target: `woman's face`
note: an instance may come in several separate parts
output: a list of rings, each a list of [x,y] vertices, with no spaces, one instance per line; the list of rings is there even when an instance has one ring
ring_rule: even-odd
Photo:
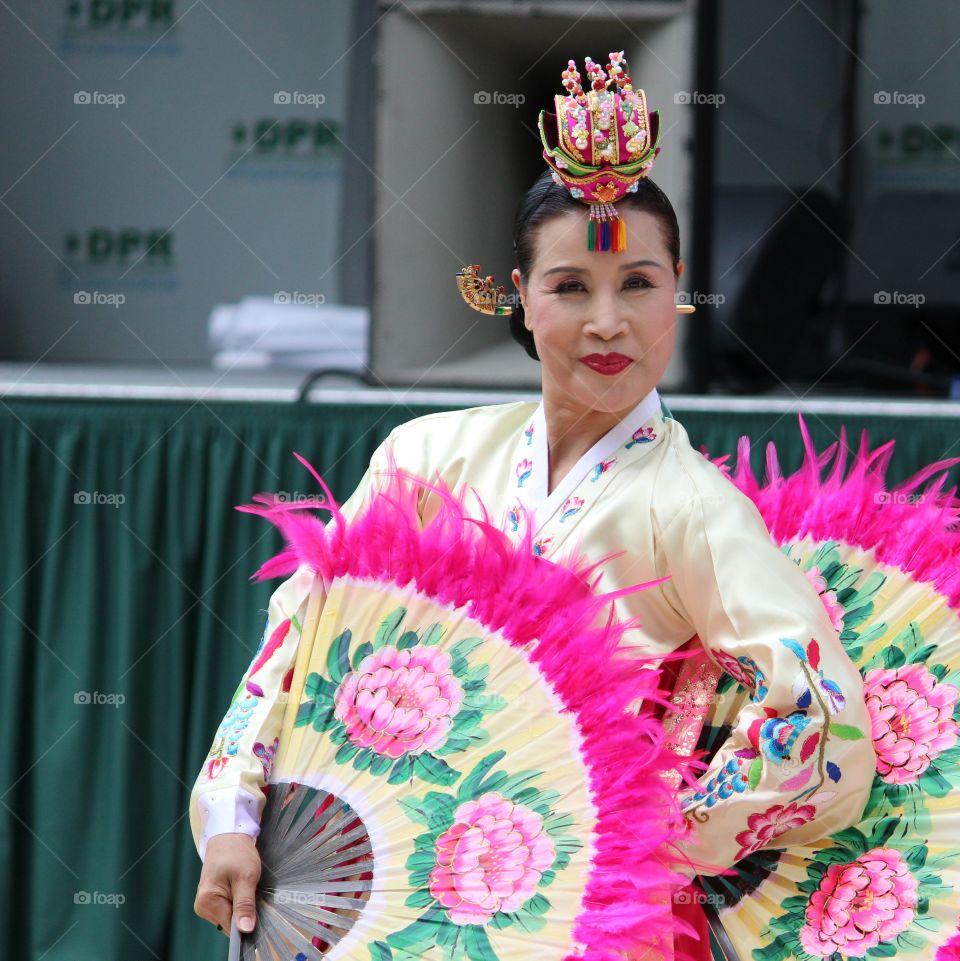
[[[675,347],[677,279],[658,218],[645,211],[626,208],[619,212],[627,226],[627,250],[618,252],[586,250],[588,212],[575,210],[543,222],[535,236],[532,271],[522,282],[518,268],[511,273],[524,307],[526,327],[532,332],[542,366],[544,399],[571,409],[624,415],[655,387],[664,373]]]

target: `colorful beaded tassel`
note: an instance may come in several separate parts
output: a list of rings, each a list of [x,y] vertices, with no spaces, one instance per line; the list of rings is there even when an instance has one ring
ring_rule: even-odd
[[[618,252],[626,249],[626,227],[624,222],[619,216],[613,204],[599,203],[590,203],[590,218],[588,224],[587,249],[593,251],[609,251]]]

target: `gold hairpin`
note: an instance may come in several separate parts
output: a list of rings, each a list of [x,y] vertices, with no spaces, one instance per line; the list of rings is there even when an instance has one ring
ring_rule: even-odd
[[[690,314],[694,313],[696,309],[695,305],[691,304],[683,304],[677,303],[675,307],[677,313],[686,314]]]
[[[507,297],[504,286],[495,287],[493,275],[483,278],[479,276],[480,264],[463,266],[456,274],[457,286],[465,302],[474,309],[486,314],[508,316],[512,314],[513,308],[507,305]]]

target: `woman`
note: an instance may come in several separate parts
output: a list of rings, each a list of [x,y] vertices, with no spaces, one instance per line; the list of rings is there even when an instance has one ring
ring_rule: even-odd
[[[584,249],[583,238],[591,219],[582,201],[556,177],[556,167],[534,183],[520,205],[514,231],[516,266],[511,276],[522,304],[510,316],[512,334],[542,366],[542,402],[497,405],[422,417],[396,429],[378,449],[361,484],[342,509],[351,518],[385,475],[389,451],[400,468],[457,488],[465,484],[478,491],[488,512],[519,540],[529,517],[535,552],[550,558],[573,546],[592,558],[616,555],[604,566],[603,591],[667,577],[660,585],[617,599],[618,615],[639,621],[631,643],[664,656],[692,643],[723,667],[733,663],[750,689],[751,702],[685,804],[697,829],[685,851],[692,862],[688,874],[717,872],[737,861],[747,820],[785,797],[781,789],[790,774],[790,750],[799,733],[823,732],[821,751],[845,772],[828,802],[808,806],[816,814],[786,821],[765,840],[773,847],[824,837],[858,820],[870,790],[875,760],[869,737],[851,741],[826,736],[833,714],[846,726],[870,731],[860,675],[844,652],[827,611],[807,576],[772,543],[756,507],[690,444],[682,425],[663,413],[656,388],[675,350],[676,292],[683,269],[676,216],[666,195],[643,174],[618,201],[614,241],[604,249]],[[229,930],[232,909],[241,930],[252,929],[259,862],[254,844],[267,769],[252,753],[253,743],[270,744],[279,723],[281,685],[297,654],[293,631],[256,677],[265,694],[251,721],[233,739],[236,751],[228,768],[211,779],[208,763],[198,779],[191,802],[191,822],[204,865],[196,902],[197,914]],[[800,721],[791,684],[797,673],[796,641],[805,644],[813,637],[820,644],[820,677],[839,697],[815,699]],[[299,570],[272,597],[267,627],[297,613],[316,586],[309,571]],[[757,722],[762,722],[761,746],[767,760],[749,781],[741,752],[757,741]],[[677,911],[690,915],[703,932],[702,913],[689,891],[677,897]],[[680,720],[677,745],[689,751],[698,731]],[[418,510],[425,524],[438,508],[434,495],[424,492]],[[646,153],[657,153],[652,125]]]

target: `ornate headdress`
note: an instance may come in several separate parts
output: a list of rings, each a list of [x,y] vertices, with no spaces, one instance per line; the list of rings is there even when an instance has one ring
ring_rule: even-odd
[[[556,113],[540,112],[538,124],[544,148],[543,155],[557,184],[566,188],[572,197],[591,206],[586,248],[597,251],[620,251],[626,249],[626,228],[613,204],[627,193],[638,190],[638,181],[648,173],[659,153],[660,116],[658,111],[649,112],[644,90],[634,90],[621,52],[611,52],[605,71],[589,57],[585,58],[585,70],[590,80],[590,89],[585,93],[574,61],[570,60],[562,75],[567,94],[554,97]]]
[[[647,175],[660,152],[660,111],[649,111],[643,89],[634,90],[623,51],[611,52],[605,70],[586,56],[584,63],[590,89],[585,92],[574,60],[570,59],[561,79],[567,94],[554,96],[555,113],[540,111],[538,125],[544,149],[542,153],[556,183],[566,189],[573,198],[589,205],[587,250],[619,252],[626,249],[626,228],[614,203],[638,188],[639,179]],[[496,287],[492,276],[481,277],[479,264],[463,266],[455,278],[463,299],[474,309],[492,315],[510,315],[513,311],[503,286]],[[693,305],[676,305],[679,313],[693,313]]]

